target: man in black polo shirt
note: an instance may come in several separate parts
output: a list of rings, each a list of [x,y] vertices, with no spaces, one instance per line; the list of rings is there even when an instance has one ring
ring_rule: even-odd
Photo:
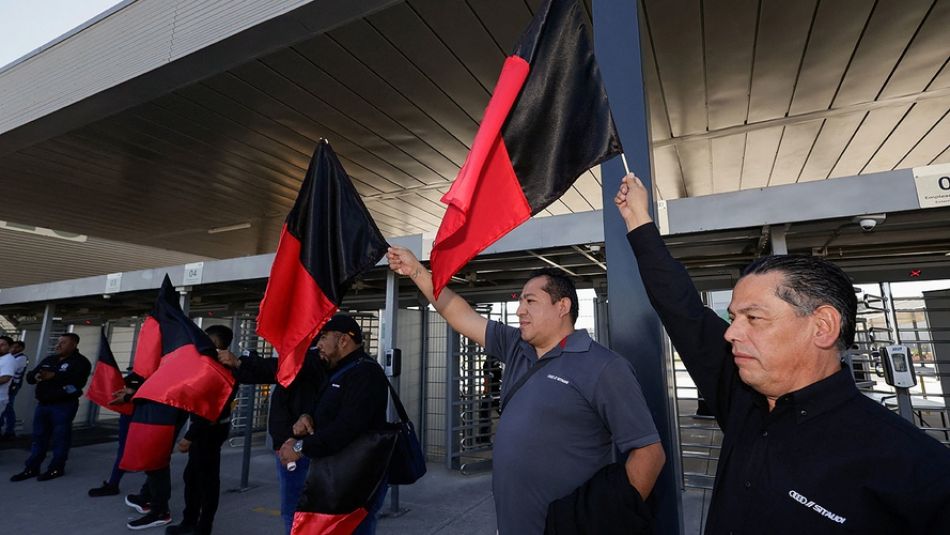
[[[666,458],[656,428],[629,361],[592,340],[586,330],[573,328],[578,315],[578,300],[573,282],[558,271],[543,270],[532,275],[522,289],[517,315],[520,323],[519,329],[488,320],[474,311],[464,299],[447,288],[434,300],[431,275],[407,248],[391,247],[388,254],[390,269],[409,277],[455,330],[486,348],[486,352],[505,363],[501,394],[501,415],[493,449],[493,491],[499,535],[537,535],[545,532],[546,522],[556,516],[557,532],[575,532],[571,526],[581,518],[601,518],[618,509],[630,514],[632,507],[614,506],[632,501],[640,507],[650,493]],[[612,464],[615,449],[622,453],[623,466],[617,466],[620,484],[603,492],[577,491]],[[601,507],[577,496],[609,495],[615,502]],[[564,498],[572,504],[550,515],[549,505]],[[608,526],[624,522],[607,519]],[[579,510],[592,506],[590,514]]]
[[[27,383],[36,385],[35,395],[38,403],[34,413],[32,447],[24,471],[11,477],[11,481],[20,481],[36,476],[40,482],[64,476],[64,469],[71,443],[72,422],[78,410],[78,400],[91,372],[91,363],[78,350],[79,336],[73,333],[66,333],[59,337],[54,350],[55,354],[48,357],[26,375]],[[39,474],[40,467],[50,447],[52,442],[53,456],[46,472]]]
[[[734,289],[729,310],[731,325],[704,307],[685,269],[670,256],[648,213],[648,192],[633,174],[625,176],[615,200],[628,229],[628,234],[647,293],[687,368],[725,433],[705,533],[950,533],[950,450],[857,390],[848,368],[841,363],[840,352],[853,344],[857,302],[851,281],[838,267],[818,257],[777,256],[761,258],[746,268]]]
[[[364,432],[380,429],[385,425],[389,391],[388,381],[380,365],[364,352],[362,329],[353,318],[344,314],[337,314],[323,326],[316,346],[328,369],[329,378],[317,395],[317,401],[311,413],[302,415],[293,428],[294,437],[287,439],[278,451],[281,463],[299,462],[303,456],[313,459],[332,455],[344,449]],[[377,522],[376,513],[381,509],[388,487],[382,484],[368,506],[368,514],[353,533],[357,535],[374,535]]]

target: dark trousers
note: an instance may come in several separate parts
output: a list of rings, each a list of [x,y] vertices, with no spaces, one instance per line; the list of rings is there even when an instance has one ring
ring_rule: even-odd
[[[141,489],[140,495],[144,500],[150,504],[151,512],[159,514],[164,514],[169,512],[169,502],[171,494],[170,466],[153,471],[146,471],[146,480]]]
[[[16,420],[16,416],[14,406],[16,395],[18,393],[10,393],[8,403],[4,411],[0,415],[0,434],[7,436],[12,436],[14,433]]]
[[[116,458],[114,464],[108,483],[117,487],[125,471],[120,469],[120,463],[125,449],[125,445],[128,434],[129,427],[132,417],[131,415],[120,414],[119,418],[118,441],[118,448]]]
[[[226,423],[211,426],[191,443],[188,453],[188,461],[183,474],[185,506],[182,523],[197,526],[202,533],[210,533],[218,506],[220,490],[220,470],[221,448],[230,431],[230,425]]]
[[[30,455],[25,463],[27,469],[39,471],[52,442],[53,457],[47,469],[51,470],[56,469],[60,470],[64,469],[71,443],[72,422],[78,410],[78,401],[73,401],[49,404],[39,403],[34,411],[33,430],[33,438]]]

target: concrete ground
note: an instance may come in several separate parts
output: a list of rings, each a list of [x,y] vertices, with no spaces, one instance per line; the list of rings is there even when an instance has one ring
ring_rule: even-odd
[[[139,515],[124,504],[124,494],[137,492],[144,480],[144,474],[126,474],[120,485],[122,494],[112,497],[90,498],[87,494],[88,489],[99,486],[111,469],[116,449],[114,437],[103,437],[101,430],[94,433],[77,432],[64,477],[43,483],[33,479],[15,483],[9,481],[9,476],[21,471],[28,452],[29,438],[21,438],[15,443],[0,443],[0,532],[22,534],[105,535],[131,533],[124,524]],[[377,531],[379,535],[413,534],[424,535],[492,535],[496,534],[490,472],[467,475],[447,470],[441,464],[430,464],[428,474],[415,485],[400,487],[400,514],[391,514],[391,495],[387,500]],[[214,531],[225,534],[280,534],[279,496],[272,454],[260,441],[252,450],[248,490],[240,491],[242,448],[225,445],[222,451],[222,493]],[[699,534],[709,492],[693,489],[683,494],[685,534]],[[171,505],[174,523],[180,522],[183,505],[181,475],[187,459],[184,454],[175,454],[172,461],[173,485]],[[148,529],[145,533],[163,533],[164,529]]]
[[[126,474],[120,485],[122,492],[119,496],[94,498],[87,497],[87,489],[100,485],[111,469],[115,453],[115,441],[72,448],[64,477],[42,483],[34,479],[14,483],[9,481],[9,476],[21,471],[28,452],[26,440],[21,440],[15,446],[7,444],[0,452],[0,507],[3,533],[33,534],[101,535],[131,533],[124,524],[138,515],[123,503],[124,494],[137,492],[145,477],[141,474]],[[400,508],[408,510],[400,515],[386,515],[379,521],[379,535],[401,534],[492,535],[496,532],[489,473],[464,476],[434,464],[429,466],[429,473],[417,484],[400,488]],[[223,450],[222,467],[222,494],[215,524],[215,533],[242,534],[277,534],[281,532],[278,490],[272,454],[261,446],[252,450],[248,491],[239,492],[242,450],[226,446]],[[176,453],[173,457],[173,488],[171,504],[174,522],[179,521],[183,505],[181,476],[186,460],[186,455]],[[391,503],[388,497],[383,513],[391,511]],[[163,533],[163,529],[149,529],[145,533]]]

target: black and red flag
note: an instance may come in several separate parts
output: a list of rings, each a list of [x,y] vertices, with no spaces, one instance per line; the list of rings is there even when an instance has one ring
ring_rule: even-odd
[[[436,297],[454,274],[478,253],[560,197],[583,172],[623,151],[613,120],[584,16],[576,0],[547,0],[540,7],[510,56],[506,60],[466,161],[451,188],[442,198],[447,207],[430,256]]]
[[[367,516],[370,504],[383,483],[395,445],[396,435],[390,432],[381,431],[365,433],[341,450],[332,456],[316,459],[311,463],[305,486],[295,512],[291,535],[350,535]]]
[[[345,293],[357,276],[374,266],[386,252],[388,245],[328,142],[322,140],[317,145],[296,201],[283,226],[276,255],[257,321],[257,333],[273,345],[279,357],[277,380],[286,387],[291,383],[302,365],[309,345],[324,324],[336,312]]]
[[[216,421],[230,396],[235,382],[232,373],[217,361],[217,350],[209,337],[182,312],[174,286],[166,275],[155,304],[140,333],[136,350],[134,371],[147,370],[137,366],[141,358],[147,363],[158,362],[157,368],[149,374],[133,398],[135,406],[121,468],[128,471],[151,470],[167,466],[177,427],[184,421],[185,412],[193,413],[207,420]]]
[[[104,326],[101,331],[101,335],[96,366],[86,395],[91,401],[104,408],[131,416],[133,407],[131,403],[109,404],[113,399],[113,394],[125,387],[122,375],[111,349]]]

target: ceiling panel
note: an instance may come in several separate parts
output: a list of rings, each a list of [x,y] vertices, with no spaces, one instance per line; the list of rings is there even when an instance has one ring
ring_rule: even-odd
[[[712,174],[714,185],[713,189],[715,193],[739,191],[740,187],[746,140],[746,134],[738,134],[730,136],[711,139]]]
[[[753,123],[786,116],[798,75],[800,63],[808,37],[817,0],[803,0],[792,2],[780,0],[762,0],[759,17],[759,24],[750,95],[748,122]]]
[[[183,77],[173,91],[63,133],[58,132],[15,153],[0,156],[0,186],[17,192],[18,202],[7,208],[9,219],[217,258],[272,251],[283,219],[293,203],[317,139],[327,137],[386,235],[436,231],[445,209],[440,200],[464,162],[502,64],[541,0],[410,0],[279,49],[247,50],[245,61],[189,81]],[[847,175],[947,160],[950,97],[939,93],[950,86],[946,29],[950,24],[949,0],[903,2],[786,0],[644,0],[641,33],[644,79],[654,144],[653,163],[657,196],[669,199]],[[604,202],[598,169],[583,174],[568,192],[538,216],[599,209]],[[83,218],[37,208],[51,197],[68,199],[83,210]],[[250,221],[250,230],[209,236],[207,229]]]
[[[900,122],[911,106],[905,105],[895,107],[873,110],[868,113],[861,125],[830,174],[829,178],[858,175],[876,151]]]
[[[863,31],[875,0],[837,0],[833,2],[821,2],[818,7],[807,44],[795,87],[795,91],[788,112],[791,116],[827,109],[830,105]]]
[[[946,113],[939,122],[907,155],[896,167],[901,168],[908,168],[929,165],[943,152],[950,146],[950,113]]]
[[[835,96],[834,105],[839,107],[873,101],[881,90],[933,4],[933,0],[906,0],[898,2],[876,2],[844,78]]]
[[[947,62],[948,55],[947,36],[947,29],[950,25],[950,3],[945,0],[936,0],[897,67],[885,86],[879,98],[884,98],[912,94],[924,91]]]
[[[923,101],[915,104],[892,133],[862,170],[863,174],[894,169],[897,165],[910,151],[935,125],[950,109],[950,98]]]
[[[825,119],[817,139],[802,170],[798,181],[802,182],[826,179],[867,114],[862,111]]]
[[[799,176],[815,142],[822,124],[820,120],[790,125],[785,127],[773,167],[772,173],[769,182],[769,186],[788,184],[797,182]]]
[[[749,100],[748,96],[751,79],[758,10],[758,0],[735,0],[735,1],[702,2],[704,23],[706,78],[706,101],[708,108],[708,128],[715,129],[742,124],[747,120]],[[729,169],[731,176],[735,177],[738,185],[738,174]]]
[[[702,20],[699,2],[691,0],[653,0],[644,2],[644,9],[654,45],[660,84],[663,88],[672,133],[674,137],[706,131],[707,127],[705,103],[705,83]]]
[[[744,158],[741,185],[741,189],[767,187],[784,129],[780,126],[775,126],[748,134]]]

